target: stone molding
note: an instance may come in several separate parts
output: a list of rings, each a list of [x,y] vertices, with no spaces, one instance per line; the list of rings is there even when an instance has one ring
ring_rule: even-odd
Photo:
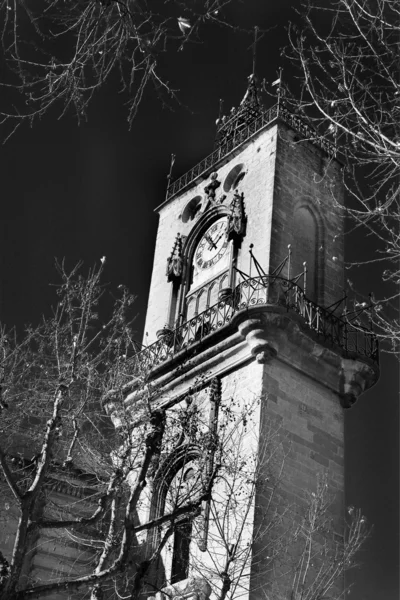
[[[184,394],[189,379],[205,369],[212,369],[219,374],[253,358],[259,363],[268,365],[271,360],[278,359],[316,379],[316,375],[324,364],[325,377],[323,381],[318,377],[319,381],[337,394],[343,407],[350,407],[359,395],[374,384],[379,377],[379,367],[375,362],[367,357],[352,353],[348,357],[344,357],[339,347],[324,340],[315,332],[304,324],[303,319],[298,315],[289,313],[286,309],[274,306],[259,307],[255,306],[237,313],[229,323],[189,348],[179,352],[169,360],[155,368],[151,374],[151,380],[163,389],[164,394],[178,392]],[[141,394],[137,391],[132,391],[125,399],[125,406],[136,402]],[[242,348],[237,358],[233,360],[235,350],[240,344]],[[226,357],[226,365],[222,366],[221,357]]]

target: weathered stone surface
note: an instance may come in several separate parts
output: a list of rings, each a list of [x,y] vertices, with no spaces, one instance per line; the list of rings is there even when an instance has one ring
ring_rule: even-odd
[[[345,356],[344,351],[319,335],[298,315],[279,304],[279,296],[271,306],[253,305],[236,312],[230,322],[211,335],[182,351],[152,372],[152,385],[161,390],[157,402],[170,408],[195,389],[200,380],[205,387],[216,375],[221,379],[222,405],[229,406],[230,399],[244,406],[251,402],[259,403],[251,422],[261,462],[265,450],[263,444],[271,427],[277,427],[285,456],[279,499],[273,502],[264,492],[259,491],[254,504],[253,522],[254,530],[280,506],[293,506],[294,524],[305,504],[305,493],[315,490],[318,473],[328,472],[330,486],[336,495],[329,510],[338,528],[343,515],[344,495],[344,415],[342,406],[350,405],[356,397],[375,382],[379,373],[375,364],[356,355]],[[221,202],[227,206],[232,198],[228,180],[239,164],[244,173],[238,189],[243,196],[247,222],[245,239],[238,248],[235,265],[242,272],[256,276],[247,250],[250,243],[261,268],[268,274],[275,270],[291,249],[291,260],[282,266],[281,276],[292,278],[300,274],[304,259],[309,261],[308,295],[321,306],[329,307],[343,296],[343,224],[341,206],[343,195],[340,165],[310,143],[300,141],[295,132],[282,123],[276,123],[259,133],[215,167],[226,195]],[[145,330],[150,342],[156,339],[156,331],[171,319],[165,299],[172,293],[165,280],[162,258],[170,247],[177,229],[188,239],[190,248],[195,248],[196,240],[202,229],[204,216],[182,223],[180,215],[191,198],[203,195],[204,181],[200,179],[160,207],[160,221]],[[267,597],[272,584],[282,597],[290,597],[290,584],[288,576],[273,582],[268,573],[283,574],[285,565],[272,564],[260,544],[253,539],[253,554],[250,578],[247,582],[252,600]],[[208,567],[213,585],[218,585],[218,571],[211,559]],[[163,577],[167,577],[172,558],[165,553]],[[296,548],[288,548],[287,558],[296,562]],[[134,406],[136,396],[133,392],[126,400],[126,406]],[[220,216],[222,209],[213,207],[213,218]],[[276,480],[281,476],[272,469],[268,476]],[[233,290],[240,280],[237,275],[230,284]],[[269,288],[270,298],[281,289]],[[182,290],[179,306],[184,306],[184,294]],[[247,450],[252,446],[251,438],[246,438]],[[304,282],[301,277],[299,281],[304,290]],[[306,231],[299,231],[299,223]],[[218,203],[218,192],[213,202]]]

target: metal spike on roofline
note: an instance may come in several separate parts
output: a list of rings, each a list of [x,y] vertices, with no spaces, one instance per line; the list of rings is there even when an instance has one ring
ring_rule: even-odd
[[[253,53],[253,60],[252,71],[253,77],[255,77],[256,65],[257,44],[258,31],[258,28],[259,27],[255,26],[254,30],[254,34]]]

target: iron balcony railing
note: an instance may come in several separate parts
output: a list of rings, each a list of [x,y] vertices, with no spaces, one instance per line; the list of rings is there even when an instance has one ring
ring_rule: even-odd
[[[307,139],[322,149],[330,155],[334,156],[336,153],[335,146],[323,137],[318,135],[314,128],[303,119],[292,113],[284,106],[277,104],[266,110],[261,108],[259,116],[245,126],[237,129],[228,137],[225,143],[221,142],[221,145],[205,158],[182,176],[168,186],[166,197],[167,200],[175,195],[191,183],[201,175],[208,172],[223,158],[263,128],[270,124],[279,117],[302,136],[303,139]]]
[[[250,277],[243,281],[227,296],[173,330],[166,328],[159,332],[159,338],[156,342],[140,351],[134,358],[137,367],[141,373],[145,373],[175,356],[179,352],[202,340],[229,323],[238,312],[256,306],[278,306],[301,316],[307,326],[324,340],[340,348],[346,354],[353,353],[370,358],[378,363],[378,341],[373,332],[361,326],[354,326],[344,318],[336,315],[308,299],[300,287],[284,277],[266,276]]]

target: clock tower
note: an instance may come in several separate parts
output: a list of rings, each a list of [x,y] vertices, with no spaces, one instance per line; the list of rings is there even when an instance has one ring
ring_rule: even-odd
[[[165,201],[158,207],[159,223],[145,329],[146,346],[137,356],[138,367],[153,388],[155,405],[167,410],[168,433],[177,427],[181,433],[168,441],[147,494],[147,518],[158,518],[185,493],[192,501],[214,476],[199,513],[175,521],[174,530],[151,573],[153,590],[171,597],[230,597],[303,599],[296,576],[299,571],[300,549],[285,542],[297,527],[300,531],[306,494],[317,494],[322,480],[327,481],[334,498],[326,511],[339,539],[343,532],[341,524],[344,514],[344,412],[378,377],[378,352],[376,340],[369,329],[351,324],[343,300],[344,274],[343,254],[342,177],[334,147],[280,102],[266,111],[260,104],[254,77],[250,77],[247,91],[239,107],[218,121],[215,150],[178,180],[169,183]],[[324,588],[327,598],[344,586],[342,580]],[[160,533],[152,533],[145,542],[153,548]],[[134,392],[125,401],[135,409]],[[317,578],[311,568],[306,577]]]

